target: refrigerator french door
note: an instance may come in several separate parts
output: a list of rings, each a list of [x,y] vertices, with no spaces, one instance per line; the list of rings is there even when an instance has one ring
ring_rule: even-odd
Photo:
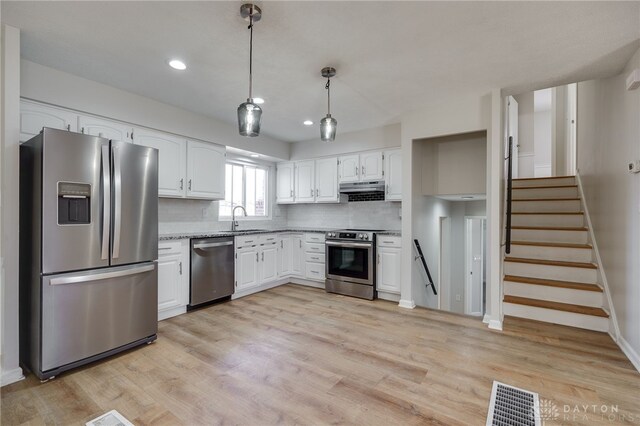
[[[93,136],[46,128],[39,135],[21,145],[21,234],[20,241],[21,283],[21,357],[25,365],[41,379],[47,379],[61,372],[137,345],[155,340],[157,331],[157,183],[158,179],[157,150]]]

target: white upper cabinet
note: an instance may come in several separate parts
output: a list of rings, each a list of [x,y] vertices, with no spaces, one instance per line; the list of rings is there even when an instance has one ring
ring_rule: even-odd
[[[78,129],[81,133],[94,136],[99,136],[108,139],[117,141],[132,142],[133,127],[128,125],[113,121],[90,116],[79,115],[78,120]]]
[[[187,144],[186,140],[169,134],[142,129],[136,129],[134,135],[134,143],[140,145],[146,146],[158,149],[159,153],[158,167],[159,169],[159,186],[158,191],[160,197],[178,197],[183,198],[186,194],[186,166]]]
[[[361,181],[370,181],[379,180],[383,179],[383,156],[382,152],[369,152],[360,154],[360,173],[359,173]]]
[[[358,154],[353,155],[343,156],[339,157],[339,182],[342,183],[356,182],[359,181],[360,157]]]
[[[187,189],[187,195],[189,198],[216,199],[224,199],[225,195],[225,177],[226,147],[202,142],[189,141],[187,153],[187,172],[188,176]]]
[[[295,172],[295,200],[300,203],[311,202],[311,203],[315,201],[315,160],[310,160],[308,161],[301,161],[296,163]]]
[[[20,141],[24,142],[39,134],[43,127],[72,131],[77,131],[77,125],[78,115],[74,112],[37,103],[21,100],[20,103]]]
[[[339,202],[338,183],[338,166],[336,157],[328,158],[316,160],[315,165],[315,178],[316,196],[315,201],[319,203],[328,202]]]
[[[294,194],[294,172],[295,168],[294,163],[279,163],[277,167],[276,178],[277,182],[276,187],[276,199],[277,203],[284,204],[292,203],[295,201]]]
[[[385,166],[385,175],[386,189],[385,200],[402,200],[402,156],[400,148],[398,149],[384,152]]]

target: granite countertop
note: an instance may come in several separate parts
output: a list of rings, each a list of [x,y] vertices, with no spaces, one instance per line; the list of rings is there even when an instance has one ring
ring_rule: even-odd
[[[244,230],[240,229],[236,232],[228,231],[191,232],[159,234],[159,240],[175,240],[189,238],[207,238],[224,237],[248,235],[258,234],[277,233],[295,232],[298,233],[326,233],[324,232],[335,230],[335,228],[304,228],[286,227],[288,228],[264,229],[250,229]],[[398,230],[390,230],[386,231],[376,232],[377,235],[401,236],[401,232]]]

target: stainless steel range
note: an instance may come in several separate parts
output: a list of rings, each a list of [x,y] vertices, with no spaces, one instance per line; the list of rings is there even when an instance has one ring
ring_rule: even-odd
[[[374,261],[375,257],[375,230],[351,229],[326,232],[326,273],[325,288],[327,292],[337,293],[372,300],[376,297],[376,285]]]

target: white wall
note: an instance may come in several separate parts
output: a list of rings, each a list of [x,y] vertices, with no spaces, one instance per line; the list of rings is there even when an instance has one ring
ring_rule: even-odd
[[[421,173],[422,177],[422,194],[427,195],[449,195],[472,194],[484,194],[486,190],[486,132],[473,133],[425,139],[421,142],[427,145],[423,149]]]
[[[425,209],[422,191],[421,166],[422,144],[416,140],[449,135],[487,130],[487,148],[486,152],[487,176],[487,282],[487,307],[490,326],[499,328],[501,324],[500,283],[500,269],[501,187],[501,170],[503,166],[502,139],[502,126],[503,116],[502,95],[499,89],[489,92],[471,93],[466,95],[435,101],[421,110],[403,115],[401,122],[401,135],[403,155],[403,182],[402,227],[403,249],[402,286],[400,306],[410,307],[415,304],[424,284],[422,278],[414,266],[412,240],[415,235],[424,235],[425,231],[420,212]]]
[[[1,249],[0,261],[1,267],[1,334],[2,338],[0,347],[1,353],[0,365],[2,385],[18,380],[23,377],[19,364],[18,293],[18,274],[19,264],[18,254],[19,236],[18,232],[19,220],[19,119],[20,55],[20,33],[18,29],[2,25],[1,58],[1,137],[0,158],[2,162],[1,175]]]
[[[20,90],[21,96],[30,99],[120,120],[188,137],[250,151],[281,159],[288,159],[290,154],[290,144],[264,135],[254,138],[247,138],[239,135],[237,127],[212,117],[195,113],[70,74],[28,61],[22,59]]]
[[[380,127],[344,133],[340,133],[339,126],[335,142],[323,142],[319,138],[295,143],[291,144],[290,159],[295,160],[310,159],[325,156],[339,155],[347,153],[370,150],[392,148],[396,148],[400,146],[400,123]],[[318,133],[317,126],[314,125]]]
[[[553,93],[552,89],[539,90],[534,92],[534,130],[533,134],[534,144],[534,177],[546,177],[551,176],[552,162],[552,103]]]
[[[518,177],[534,177],[534,141],[533,137],[534,123],[534,92],[529,92],[514,96],[518,104],[518,142],[519,146],[518,169]]]
[[[621,334],[619,343],[631,359],[635,356],[636,367],[640,368],[640,174],[629,174],[626,170],[627,162],[640,159],[640,90],[630,91],[625,90],[625,80],[631,70],[640,68],[640,50],[638,50],[620,75],[605,79],[578,83],[578,169],[583,185],[586,203],[590,213],[595,237],[602,260]]]

